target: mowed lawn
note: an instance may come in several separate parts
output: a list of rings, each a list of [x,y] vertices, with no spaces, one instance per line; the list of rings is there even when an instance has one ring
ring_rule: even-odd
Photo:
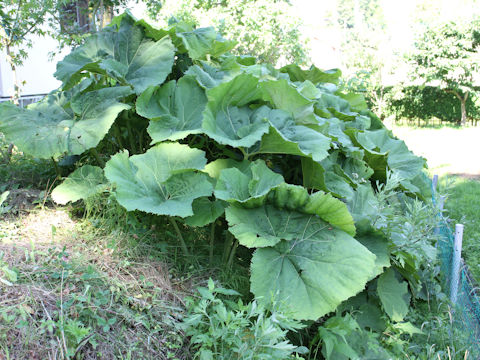
[[[395,135],[406,142],[410,150],[417,154],[426,158],[429,166],[429,174],[440,174],[440,191],[447,195],[447,200],[445,204],[446,215],[450,220],[452,229],[457,222],[465,225],[462,255],[468,265],[476,280],[480,283],[480,128],[468,127],[463,129],[446,127],[437,129],[430,129],[398,127],[392,129]]]

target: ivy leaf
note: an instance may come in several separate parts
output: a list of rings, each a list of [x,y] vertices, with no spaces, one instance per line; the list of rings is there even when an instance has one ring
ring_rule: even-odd
[[[128,152],[124,151],[113,156],[107,163],[105,167],[105,175],[116,187],[116,197],[118,202],[129,211],[139,210],[159,215],[165,215],[185,217],[193,215],[192,204],[193,200],[212,194],[213,187],[207,174],[193,171],[203,169],[206,159],[203,151],[192,149],[187,146],[176,143],[162,143],[148,150],[145,154],[128,157]]]
[[[301,215],[297,213],[295,221],[283,223],[283,233],[275,238],[280,240],[272,247],[265,247],[257,249],[253,255],[251,267],[251,290],[263,303],[268,303],[273,296],[289,304],[294,318],[315,320],[332,311],[343,301],[356,294],[364,288],[374,267],[375,256],[362,245],[346,233],[338,229],[330,228],[328,224],[313,215]],[[273,224],[275,216],[268,216],[269,221]],[[243,224],[249,223],[242,220]]]
[[[269,133],[264,135],[261,142],[260,148],[258,152],[263,153],[278,153],[312,157],[316,161],[320,161],[327,157],[331,141],[328,137],[317,131],[301,125],[296,125],[290,114],[282,110],[271,110],[268,117],[271,127]]]
[[[247,104],[260,98],[260,93],[258,89],[258,79],[251,75],[243,74],[236,77],[232,80],[207,91],[208,102],[206,110],[204,111],[203,130],[207,135],[221,144],[228,145],[235,147],[249,147],[253,145],[261,139],[262,135],[268,132],[269,126],[267,120],[270,108],[263,106],[255,110],[251,109]]]
[[[81,199],[87,199],[87,198],[103,191],[108,187],[108,183],[105,177],[102,169],[96,166],[84,165],[73,172],[59,185],[52,191],[52,197],[55,202],[61,204],[65,204],[69,202],[74,202]]]
[[[394,271],[391,268],[386,271],[380,276],[377,282],[377,290],[382,304],[385,311],[393,321],[398,322],[403,321],[409,310],[409,300],[408,285],[405,281],[400,282],[396,279]]]
[[[198,84],[192,76],[184,76],[176,82],[173,80],[165,84],[161,87],[150,87],[138,97],[136,104],[137,113],[142,116],[151,120],[147,130],[152,139],[152,143],[156,143],[168,140],[177,140],[182,139],[191,134],[197,134],[202,132],[202,112],[205,108],[207,102],[207,98],[204,91]]]
[[[119,102],[120,99],[131,94],[130,87],[111,87],[78,94],[71,98],[68,93],[59,92],[48,95],[41,101],[25,108],[21,108],[9,103],[0,104],[0,131],[4,133],[7,139],[15,143],[22,151],[38,158],[56,158],[65,153],[69,155],[79,155],[91,148],[95,148],[107,133],[120,111],[131,109],[129,105]]]

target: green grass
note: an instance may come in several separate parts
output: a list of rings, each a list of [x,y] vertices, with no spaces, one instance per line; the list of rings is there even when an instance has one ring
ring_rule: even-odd
[[[442,179],[441,183],[443,191],[447,193],[447,199],[445,205],[446,215],[451,221],[452,230],[456,223],[460,223],[464,225],[463,249],[462,255],[470,269],[476,280],[480,281],[480,180],[470,179],[454,176],[447,176]]]

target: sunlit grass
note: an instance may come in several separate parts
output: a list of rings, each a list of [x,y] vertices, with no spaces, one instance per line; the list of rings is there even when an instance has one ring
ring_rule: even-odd
[[[474,276],[479,282],[480,278],[480,180],[476,179],[470,179],[454,176],[445,176],[441,182],[441,187],[447,194],[447,200],[445,204],[446,216],[451,219],[452,228],[456,223],[460,223],[465,226],[464,231],[462,255]]]

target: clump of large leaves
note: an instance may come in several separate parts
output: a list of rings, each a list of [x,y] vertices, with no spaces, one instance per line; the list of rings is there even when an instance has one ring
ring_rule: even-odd
[[[383,269],[390,267],[390,246],[393,240],[376,232],[372,219],[376,209],[376,194],[391,172],[399,178],[396,190],[412,196],[424,196],[423,160],[412,154],[402,141],[395,138],[368,109],[361,95],[341,92],[338,87],[340,70],[323,71],[313,66],[307,70],[291,64],[279,70],[268,64],[258,64],[254,58],[227,54],[235,44],[218,36],[212,28],[195,29],[188,24],[178,23],[167,29],[156,29],[126,13],[114,19],[112,25],[92,36],[57,65],[56,76],[64,85],[39,103],[23,109],[7,104],[0,105],[0,130],[23,151],[42,158],[58,158],[64,155],[82,155],[83,163],[93,161],[86,151],[91,150],[100,168],[88,164],[74,171],[52,194],[60,204],[81,199],[110,188],[119,203],[128,210],[182,218],[190,226],[211,225],[214,234],[217,219],[223,216],[238,244],[252,249],[251,290],[266,307],[276,297],[299,319],[316,319],[335,310],[339,304],[363,290],[369,281],[378,277],[378,293],[385,311],[396,322],[405,315],[404,303],[395,302],[394,286],[401,284],[401,296],[405,297],[405,285]]]

